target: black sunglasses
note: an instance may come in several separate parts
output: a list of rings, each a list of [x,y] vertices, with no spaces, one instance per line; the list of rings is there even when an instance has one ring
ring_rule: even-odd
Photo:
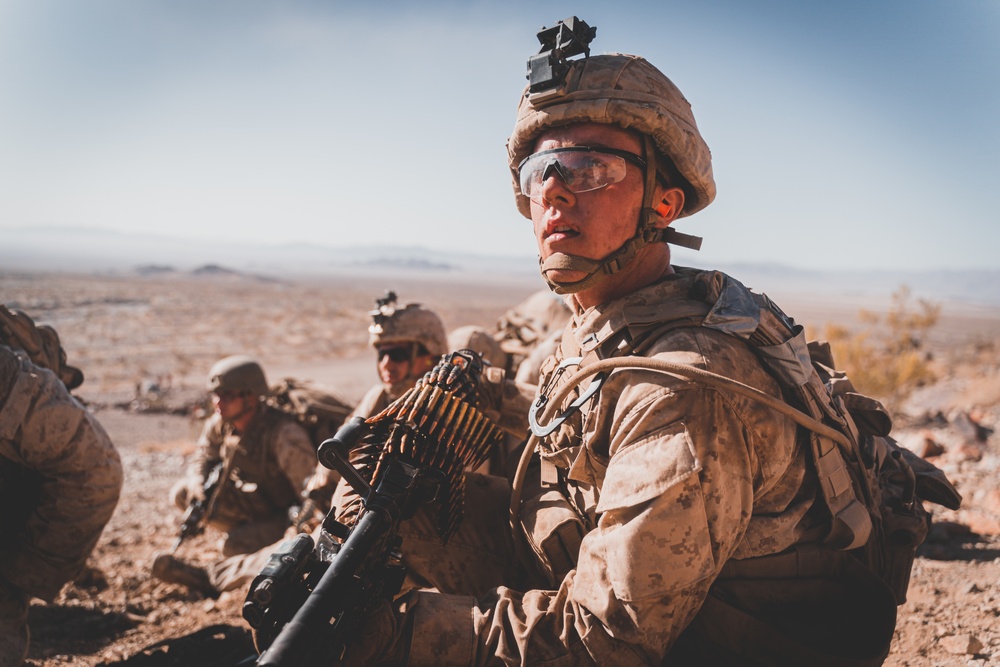
[[[410,360],[412,352],[411,347],[401,346],[397,346],[393,347],[377,349],[378,359],[380,362],[387,355],[392,362],[399,363]]]

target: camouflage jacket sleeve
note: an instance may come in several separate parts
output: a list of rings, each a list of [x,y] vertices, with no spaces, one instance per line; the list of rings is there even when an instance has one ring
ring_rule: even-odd
[[[187,476],[192,479],[198,479],[203,484],[210,472],[222,460],[223,426],[221,417],[216,411],[205,421],[197,443],[197,449],[195,457],[188,467]]]
[[[522,593],[502,587],[470,608],[467,600],[421,594],[413,608],[414,625],[410,664],[659,665],[680,633],[695,617],[714,579],[728,558],[778,552],[796,540],[804,508],[796,504],[806,466],[795,442],[794,424],[755,402],[669,376],[637,370],[613,373],[584,422],[583,443],[568,472],[568,492],[594,522],[581,545],[576,569],[566,574],[557,590],[534,590]],[[713,332],[695,331],[679,346],[690,351],[662,352],[654,356],[696,365],[777,393],[777,387],[744,345],[732,346]],[[750,530],[758,513],[767,529]],[[587,495],[595,500],[592,508],[585,507]],[[782,520],[766,525],[775,515]]]
[[[294,489],[301,491],[305,488],[306,482],[317,466],[316,450],[306,430],[297,423],[291,420],[286,420],[276,426],[273,442],[275,460],[279,467]]]
[[[26,469],[37,472],[45,481],[41,485],[39,501],[20,534],[0,545],[0,575],[31,595],[51,601],[67,580],[74,576],[84,564],[116,506],[123,480],[120,458],[109,438],[95,418],[69,394],[60,380],[51,372],[20,358],[17,377],[0,409],[0,456]],[[8,348],[0,346],[0,355],[13,355]]]

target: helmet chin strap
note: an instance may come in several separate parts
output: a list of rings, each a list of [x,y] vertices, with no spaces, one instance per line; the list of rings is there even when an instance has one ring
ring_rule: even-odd
[[[659,229],[654,226],[659,215],[652,206],[655,190],[657,173],[655,148],[651,137],[644,135],[643,158],[646,163],[642,206],[635,235],[606,257],[599,260],[563,253],[555,253],[545,260],[539,259],[541,276],[556,295],[573,294],[591,288],[607,277],[617,273],[634,260],[641,249],[647,245],[659,242],[666,242],[696,250],[700,248],[702,238],[678,232],[669,227]],[[581,272],[586,276],[576,281],[557,281],[549,276],[549,272],[566,270]]]

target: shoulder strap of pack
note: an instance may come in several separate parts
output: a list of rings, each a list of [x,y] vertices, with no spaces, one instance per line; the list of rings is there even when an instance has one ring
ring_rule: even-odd
[[[834,439],[811,429],[807,434],[823,497],[833,517],[831,530],[825,541],[828,546],[838,549],[852,549],[865,545],[871,533],[872,525],[870,510],[875,504],[872,485],[859,448],[860,436],[853,419],[841,400],[831,395],[813,367],[802,327],[789,327],[789,321],[779,312],[765,306],[761,311],[760,324],[751,339],[754,348],[766,363],[782,363],[791,354],[808,362],[808,372],[801,383],[781,382],[790,403],[816,420],[829,426],[843,437]]]

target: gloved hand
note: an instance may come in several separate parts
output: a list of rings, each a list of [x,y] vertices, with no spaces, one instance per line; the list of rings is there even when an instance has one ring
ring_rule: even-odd
[[[484,365],[480,354],[470,349],[464,349],[444,355],[437,365],[417,382],[417,386],[436,386],[454,393],[457,397],[474,405],[478,403],[478,389]]]

